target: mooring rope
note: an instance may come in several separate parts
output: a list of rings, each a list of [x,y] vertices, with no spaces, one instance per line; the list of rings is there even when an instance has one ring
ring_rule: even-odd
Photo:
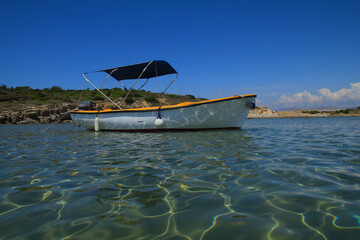
[[[76,109],[78,107],[76,107],[63,114],[59,119],[55,119],[53,123],[49,126],[46,128],[40,131],[42,132],[47,130],[63,118],[72,111]],[[78,101],[78,105],[80,104],[82,97],[83,92],[85,87],[86,80],[84,80],[81,92],[80,91],[80,96]]]
[[[58,119],[55,119],[53,123],[49,126],[46,128],[40,131],[43,132],[47,130],[55,124],[57,123],[62,119],[68,114],[72,111],[76,109],[78,107],[76,107],[70,110],[64,114]]]

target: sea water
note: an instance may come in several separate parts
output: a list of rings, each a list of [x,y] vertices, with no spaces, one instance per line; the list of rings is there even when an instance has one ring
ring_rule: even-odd
[[[334,118],[280,119],[248,119],[242,130],[230,131],[214,131],[147,133],[92,132],[69,124],[57,124],[43,132],[49,125],[0,125],[0,239],[330,239],[360,239],[360,117],[339,117]]]

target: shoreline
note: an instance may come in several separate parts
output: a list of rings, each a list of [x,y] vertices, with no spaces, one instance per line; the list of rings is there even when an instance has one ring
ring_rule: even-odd
[[[69,112],[76,109],[80,100],[75,101],[80,94],[80,99],[86,99],[93,102],[96,109],[109,108],[110,104],[99,95],[96,90],[64,90],[60,87],[54,86],[49,89],[33,89],[29,87],[25,87],[7,88],[4,84],[0,88],[0,125],[19,124],[31,124],[66,123],[72,122]],[[360,116],[360,106],[356,109],[345,109],[338,111],[311,111],[307,110],[287,111],[282,112],[259,106],[254,109],[249,111],[247,118],[252,119],[281,118],[308,118],[321,117],[344,116]],[[166,94],[159,98],[157,93],[142,90],[134,92],[134,97],[128,99],[129,101],[122,102],[124,108],[137,108],[143,106],[147,107],[158,106],[159,102],[162,106],[178,104],[184,102],[195,102],[205,100],[191,95],[186,95]],[[119,88],[115,88],[112,90],[106,90],[109,95],[113,94],[114,99],[120,101],[128,92]]]
[[[360,115],[334,115],[332,116],[291,116],[275,117],[247,117],[247,119],[278,119],[295,118],[323,118],[340,117],[360,117]]]
[[[257,107],[253,110],[250,110],[247,118],[250,119],[261,119],[272,118],[270,119],[279,118],[308,118],[331,117],[343,117],[356,116],[360,116],[360,109],[345,110],[337,111],[300,111],[302,110],[294,111],[284,111],[280,112],[269,109],[265,107]]]
[[[39,107],[29,106],[29,107],[19,111],[8,110],[0,113],[0,125],[15,125],[38,124],[68,123],[72,123],[72,121],[69,112],[75,108],[75,104],[63,104],[55,108],[51,108],[45,105]],[[258,107],[254,110],[250,110],[247,119],[270,119],[293,118],[316,118],[339,117],[360,117],[360,109],[354,109],[354,111],[350,113],[321,112],[315,113],[311,113],[304,111],[289,111],[279,112],[269,109],[265,107]]]
[[[56,107],[54,106],[45,105],[35,106],[31,105],[27,106],[18,106],[18,110],[5,110],[0,113],[0,125],[35,124],[42,124],[63,123],[67,123],[71,122],[71,118],[69,112],[77,107],[76,105],[71,103],[64,103]]]

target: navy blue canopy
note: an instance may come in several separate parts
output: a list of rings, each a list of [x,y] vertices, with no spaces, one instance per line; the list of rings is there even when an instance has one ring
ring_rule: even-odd
[[[141,74],[141,79],[147,79],[155,77],[169,74],[173,74],[177,73],[175,69],[167,62],[162,60],[155,60],[153,61],[125,66],[108,69],[97,71],[99,72],[101,71],[110,74],[111,72],[111,76],[117,80],[138,79]],[[145,68],[147,68],[146,69],[142,75],[142,73]]]

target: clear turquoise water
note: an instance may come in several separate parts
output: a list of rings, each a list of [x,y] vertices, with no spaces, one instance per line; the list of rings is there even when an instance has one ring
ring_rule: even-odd
[[[0,126],[0,239],[360,239],[360,117],[355,117],[337,118],[284,119],[259,119],[247,120],[243,130],[237,131],[176,132],[162,133],[132,133],[92,132],[67,124],[57,124],[45,132],[40,131],[49,125],[28,125]]]

